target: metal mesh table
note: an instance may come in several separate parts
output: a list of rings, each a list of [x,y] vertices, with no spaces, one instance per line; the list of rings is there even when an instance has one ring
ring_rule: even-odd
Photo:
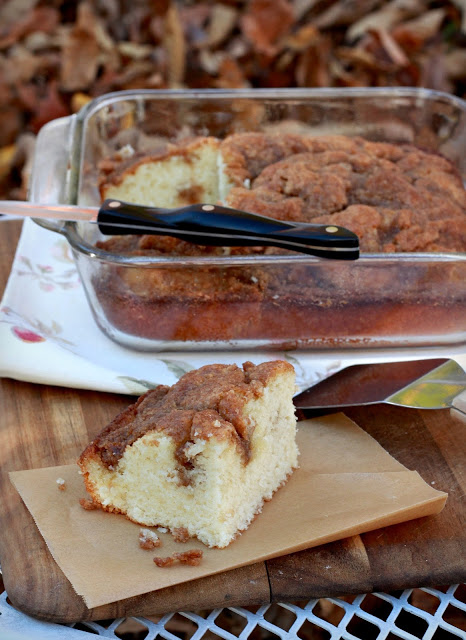
[[[153,640],[160,637],[169,640],[214,640],[218,638],[229,640],[299,639],[304,640],[441,640],[466,639],[466,585],[454,585],[447,588],[408,589],[390,594],[382,593],[366,594],[343,598],[330,598],[314,599],[306,602],[280,603],[248,608],[235,607],[196,612],[180,611],[153,618],[132,617],[99,622],[84,622],[71,625],[54,624],[36,620],[18,611],[9,604],[5,591],[0,596],[0,639],[43,639],[84,640],[92,636],[119,639]]]

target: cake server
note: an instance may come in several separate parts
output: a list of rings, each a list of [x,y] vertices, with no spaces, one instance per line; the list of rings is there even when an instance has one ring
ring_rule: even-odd
[[[453,359],[429,359],[423,360],[354,365],[341,370],[294,397],[294,403],[297,408],[322,414],[342,410],[349,407],[385,403],[398,406],[422,409],[436,409],[453,408],[456,415],[466,422],[466,373]]]
[[[27,217],[68,221],[82,221],[96,223],[104,235],[143,234],[169,235],[194,243],[219,246],[273,246],[330,259],[353,260],[359,258],[359,239],[354,233],[340,226],[292,223],[212,204],[197,204],[175,209],[165,209],[132,204],[114,199],[107,199],[99,208],[57,204],[53,205],[44,205],[26,202],[0,201],[0,213]]]

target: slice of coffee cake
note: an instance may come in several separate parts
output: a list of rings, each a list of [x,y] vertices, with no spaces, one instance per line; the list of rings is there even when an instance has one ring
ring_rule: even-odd
[[[296,423],[292,399],[295,389],[294,367],[283,361],[274,361],[257,365],[247,362],[242,366],[213,364],[188,372],[172,387],[161,386],[144,394],[137,402],[114,419],[85,450],[78,461],[88,490],[93,500],[105,510],[124,513],[129,519],[146,526],[163,526],[172,530],[181,528],[211,547],[226,547],[241,530],[247,528],[262,506],[285,481],[297,464]]]

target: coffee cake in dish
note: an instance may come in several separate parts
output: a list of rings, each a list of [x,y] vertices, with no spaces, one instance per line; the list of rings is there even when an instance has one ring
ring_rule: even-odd
[[[242,366],[213,364],[188,372],[172,387],[160,386],[148,392],[111,422],[84,451],[78,461],[88,491],[94,502],[107,511],[123,513],[130,519],[145,526],[164,526],[172,531],[182,529],[211,547],[225,547],[242,531],[246,529],[257,514],[297,466],[296,421],[292,399],[295,389],[294,367],[284,361],[278,360],[257,365],[247,362]]]
[[[266,341],[285,347],[369,345],[374,335],[380,347],[391,343],[391,335],[396,335],[400,345],[420,342],[418,336],[437,334],[437,327],[443,327],[438,338],[464,323],[464,277],[460,266],[447,264],[429,268],[420,262],[407,271],[400,260],[369,269],[360,266],[361,260],[351,265],[295,262],[286,269],[273,262],[275,255],[287,252],[273,247],[209,247],[194,245],[175,238],[148,235],[116,237],[98,242],[98,247],[116,254],[150,258],[264,256],[264,261],[235,266],[201,264],[188,268],[181,264],[154,265],[152,269],[114,266],[103,271],[94,287],[104,314],[120,336],[136,336],[149,340],[194,344],[239,341]],[[215,155],[216,171],[209,171],[209,190],[228,206],[280,219],[347,227],[359,236],[361,251],[368,254],[437,253],[465,252],[466,248],[466,192],[455,166],[440,155],[428,152],[409,144],[395,144],[337,135],[313,137],[295,133],[236,133],[209,145],[210,160]],[[143,193],[136,188],[138,162],[122,161],[101,179],[101,195],[108,198],[114,185],[132,185],[131,199],[141,201]],[[181,200],[175,179],[163,189],[151,192],[148,204],[165,207],[170,203],[190,204],[189,197],[200,190],[184,191],[185,200]],[[165,175],[172,156],[162,154],[143,160]],[[432,290],[441,291],[441,296],[432,297]]]
[[[374,142],[358,137],[352,138],[340,135],[316,137],[281,133],[271,134],[250,132],[234,134],[221,141],[211,137],[198,139],[162,154],[118,166],[101,181],[101,194],[103,198],[113,197],[132,202],[162,207],[182,206],[196,202],[221,202],[234,208],[250,211],[278,219],[298,222],[342,225],[358,234],[362,252],[419,252],[466,251],[466,192],[456,169],[449,161],[437,154],[424,151],[411,145]],[[180,241],[169,245],[168,252],[183,256],[187,244]],[[113,249],[111,240],[102,246]],[[205,250],[199,247],[195,253],[202,254]],[[275,250],[265,249],[266,254]]]

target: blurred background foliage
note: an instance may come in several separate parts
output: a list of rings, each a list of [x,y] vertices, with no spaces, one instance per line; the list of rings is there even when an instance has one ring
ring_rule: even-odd
[[[92,98],[107,92],[127,89],[281,87],[415,86],[450,92],[463,98],[466,94],[466,0],[439,2],[428,0],[234,0],[195,2],[176,0],[102,0],[74,2],[66,0],[2,0],[0,4],[0,199],[25,199],[36,133],[46,122],[77,111]]]

